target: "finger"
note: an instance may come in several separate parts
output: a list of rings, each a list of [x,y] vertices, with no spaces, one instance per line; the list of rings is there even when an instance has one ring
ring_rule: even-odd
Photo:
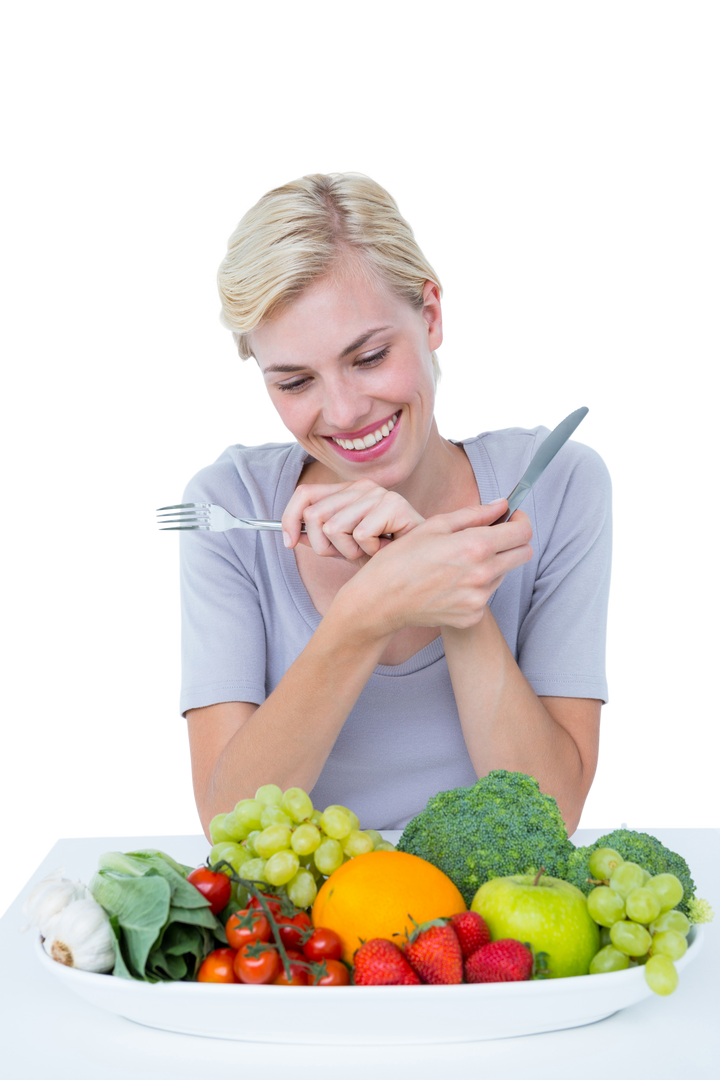
[[[282,517],[283,530],[286,546],[294,547],[298,540],[302,523],[308,524],[307,515],[308,507],[319,507],[314,516],[314,521],[323,523],[343,506],[357,499],[358,495],[374,487],[379,493],[385,490],[368,480],[335,484],[306,484],[298,486],[286,507]],[[290,540],[285,539],[285,533]]]
[[[299,485],[291,497],[282,515],[283,539],[287,547],[294,547],[298,542],[306,508],[313,503],[324,497],[328,496],[341,489],[348,486],[347,484],[338,484],[336,485]]]
[[[475,528],[490,525],[507,510],[507,499],[502,499],[486,504],[473,504],[447,514],[439,515],[432,519],[443,531],[456,532],[469,528]]]

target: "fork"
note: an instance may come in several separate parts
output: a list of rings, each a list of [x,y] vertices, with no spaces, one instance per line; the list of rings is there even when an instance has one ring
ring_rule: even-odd
[[[213,531],[226,531],[237,528],[246,529],[282,531],[282,521],[250,518],[237,518],[217,504],[207,503],[190,503],[164,507],[157,509],[159,528],[163,531],[195,529]],[[301,526],[301,533],[307,532],[304,522]]]

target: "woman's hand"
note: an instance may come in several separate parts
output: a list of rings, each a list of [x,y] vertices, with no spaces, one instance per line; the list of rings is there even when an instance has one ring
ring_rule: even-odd
[[[390,532],[396,538],[403,537],[425,520],[404,498],[395,492],[386,490],[370,480],[330,485],[298,485],[282,517],[284,541],[287,547],[294,548],[298,542],[310,545],[318,555],[344,558],[363,565],[384,546],[392,542],[382,536]],[[303,535],[299,529],[304,520],[307,532]]]
[[[373,620],[366,628],[371,634],[389,635],[407,626],[448,626],[464,629],[480,623],[488,600],[509,571],[529,561],[533,553],[529,543],[532,531],[528,515],[517,510],[508,522],[491,526],[506,509],[506,501],[493,504],[470,506],[451,513],[435,516],[420,524],[402,538],[389,543],[365,568],[341,589],[338,598],[344,593],[349,597],[358,589],[356,608],[368,615],[363,621]]]

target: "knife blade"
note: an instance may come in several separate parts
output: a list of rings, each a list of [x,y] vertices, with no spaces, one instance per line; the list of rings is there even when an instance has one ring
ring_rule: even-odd
[[[553,429],[549,435],[542,443],[533,457],[527,469],[513,490],[508,497],[508,510],[491,524],[495,525],[507,521],[514,511],[519,507],[538,479],[590,410],[586,407],[581,407],[570,414]]]

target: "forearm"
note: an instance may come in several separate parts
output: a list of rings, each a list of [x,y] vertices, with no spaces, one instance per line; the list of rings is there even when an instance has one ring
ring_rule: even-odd
[[[204,827],[215,814],[229,811],[239,799],[252,797],[260,785],[274,783],[285,789],[295,785],[309,791],[313,788],[347,718],[380,658],[386,640],[361,623],[355,610],[354,596],[341,591],[306,647],[287,671],[274,690],[231,737],[207,773],[209,779],[197,793],[200,814]]]
[[[535,777],[544,792],[555,797],[570,834],[575,831],[594,773],[594,761],[584,762],[576,743],[568,731],[552,717],[521,672],[491,612],[486,608],[480,623],[467,629],[444,627],[442,632],[448,666],[465,740],[471,760],[479,777],[494,769],[524,772]]]

